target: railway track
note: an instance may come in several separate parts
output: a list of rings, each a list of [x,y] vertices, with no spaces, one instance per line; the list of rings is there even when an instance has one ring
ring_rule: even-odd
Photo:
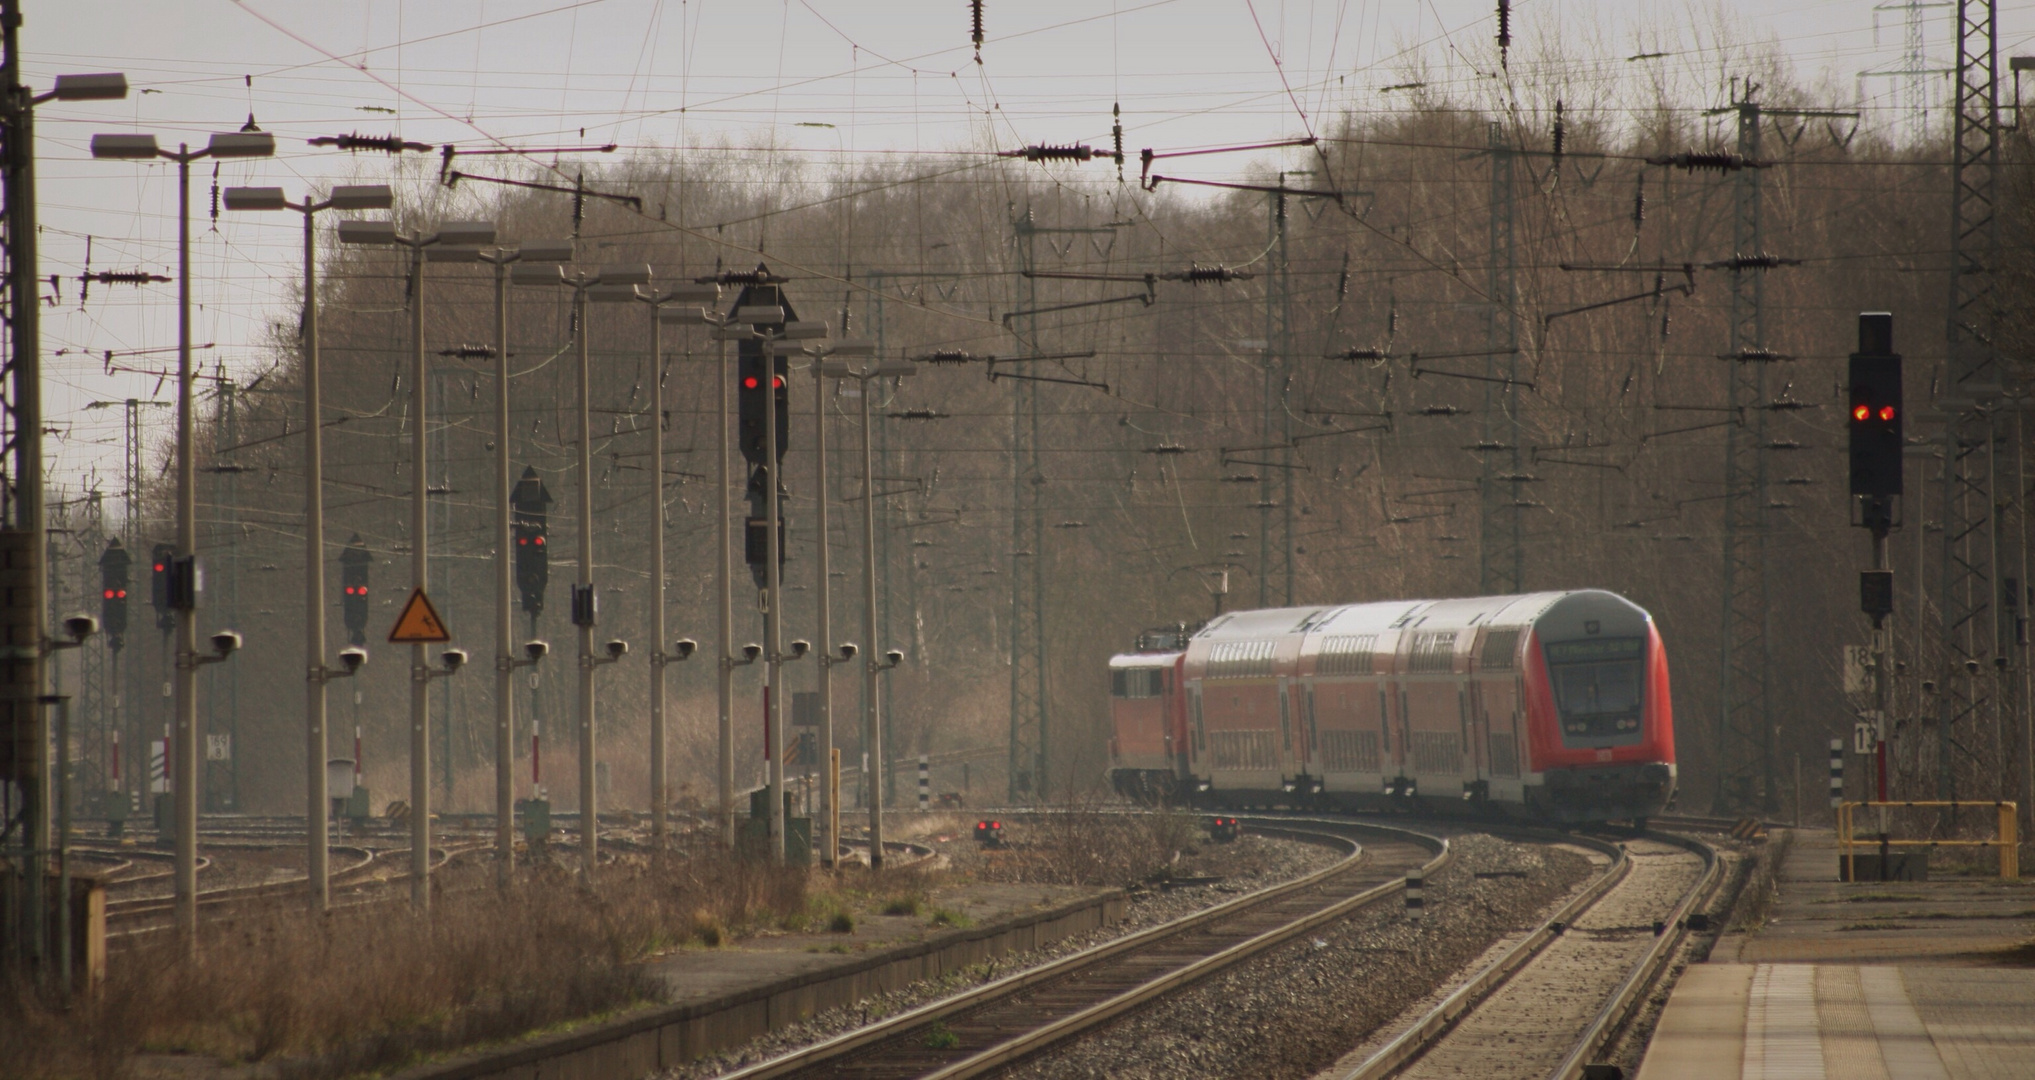
[[[1619,842],[1577,835],[1569,841],[1596,851],[1608,861],[1605,872],[1553,917],[1497,958],[1340,1080],[1381,1080],[1393,1076],[1421,1080],[1471,1075],[1494,1080],[1572,1080],[1617,1035],[1686,933],[1688,915],[1702,907],[1722,882],[1721,862],[1714,848],[1691,838],[1648,831]]]
[[[728,1079],[936,1077],[945,1080],[984,1075],[1095,1029],[1127,1011],[1193,983],[1363,907],[1397,897],[1408,870],[1437,868],[1449,859],[1447,841],[1407,829],[1319,819],[1249,819],[1253,831],[1337,847],[1346,857],[1328,868],[994,982],[729,1075]]]

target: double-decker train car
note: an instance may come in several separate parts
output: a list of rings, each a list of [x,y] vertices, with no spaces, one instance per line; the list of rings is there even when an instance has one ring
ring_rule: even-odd
[[[1676,775],[1668,669],[1663,645],[1650,614],[1622,597],[1599,589],[1518,595],[1240,611],[1217,617],[1174,649],[1144,649],[1112,658],[1112,784],[1135,798],[1165,798],[1213,807],[1274,805],[1454,809],[1563,823],[1642,818],[1664,810],[1674,794]]]

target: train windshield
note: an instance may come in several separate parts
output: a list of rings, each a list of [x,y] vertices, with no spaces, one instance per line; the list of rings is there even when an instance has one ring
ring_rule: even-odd
[[[1611,638],[1549,643],[1546,650],[1550,679],[1566,743],[1582,740],[1601,745],[1600,740],[1635,742],[1640,736],[1643,683],[1642,661],[1645,638]]]
[[[1111,672],[1111,691],[1113,697],[1137,699],[1159,697],[1162,691],[1164,669],[1156,668],[1139,669],[1135,668],[1126,669],[1120,668]]]

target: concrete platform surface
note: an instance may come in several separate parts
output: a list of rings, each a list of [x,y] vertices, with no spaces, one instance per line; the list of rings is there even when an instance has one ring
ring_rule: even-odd
[[[1640,1080],[1954,1080],[2035,1077],[2035,970],[1975,969],[1965,967],[1817,964],[1716,964],[1691,967],[1674,991],[1637,1075]]]
[[[1688,968],[1670,997],[1638,1072],[1639,1080],[1853,1080],[1966,1080],[1970,1078],[2035,1078],[2035,963],[2029,944],[2035,929],[2035,882],[2002,882],[1993,877],[1942,875],[1929,882],[1843,883],[1838,880],[1836,846],[1830,832],[1798,831],[1791,838],[1765,923],[1749,933],[1726,935],[1712,954],[1712,962]]]

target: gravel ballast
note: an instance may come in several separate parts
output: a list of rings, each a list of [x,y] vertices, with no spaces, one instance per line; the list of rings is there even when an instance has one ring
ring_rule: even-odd
[[[1416,929],[1399,903],[1378,906],[1256,958],[1209,981],[1144,1009],[1105,1031],[1024,1064],[1005,1075],[1033,1080],[1068,1078],[1302,1078],[1330,1065],[1509,932],[1541,918],[1592,873],[1587,859],[1577,853],[1468,833],[1454,838],[1455,860],[1426,880],[1426,917]],[[1478,873],[1514,873],[1526,875],[1479,878]]]
[[[1132,887],[1126,917],[1111,926],[1061,940],[1044,948],[1017,953],[867,999],[854,1006],[832,1009],[754,1040],[742,1047],[705,1057],[663,1074],[664,1080],[701,1080],[777,1057],[893,1015],[1230,900],[1247,893],[1324,868],[1343,856],[1322,846],[1246,834],[1234,844],[1205,844],[1190,861],[1196,874],[1223,874],[1221,882],[1169,889]],[[957,868],[977,868],[979,856],[967,849],[958,849]]]

